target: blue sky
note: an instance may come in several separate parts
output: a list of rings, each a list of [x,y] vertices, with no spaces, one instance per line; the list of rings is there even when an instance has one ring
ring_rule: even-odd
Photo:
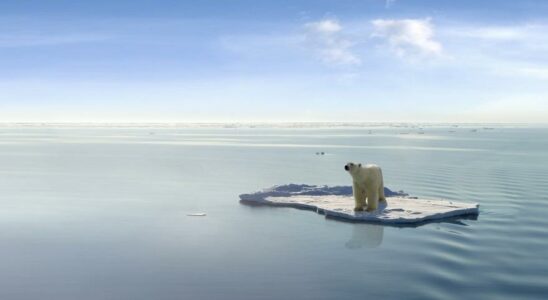
[[[3,0],[0,4],[0,119],[4,122],[209,122],[338,121],[371,122],[395,121],[424,122],[506,122],[547,123],[548,117],[548,1],[416,1],[412,0],[312,1],[73,1],[17,1]]]

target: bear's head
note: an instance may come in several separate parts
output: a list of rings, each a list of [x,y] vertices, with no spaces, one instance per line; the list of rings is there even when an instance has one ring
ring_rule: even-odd
[[[362,166],[361,163],[357,164],[350,162],[344,166],[344,169],[352,175],[356,173],[361,167]]]

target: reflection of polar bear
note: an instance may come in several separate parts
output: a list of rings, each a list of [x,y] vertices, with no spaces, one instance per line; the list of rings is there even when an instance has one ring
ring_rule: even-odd
[[[364,247],[367,248],[374,248],[378,247],[382,244],[384,231],[384,226],[380,225],[366,224],[353,224],[353,228],[352,235],[351,239],[345,244],[346,248],[351,249],[356,249]]]
[[[355,211],[362,211],[365,207],[368,212],[377,209],[379,200],[385,202],[384,187],[382,174],[382,170],[377,165],[370,164],[363,166],[360,164],[349,163],[344,166],[345,170],[349,172],[353,179],[353,192],[355,200]],[[367,197],[367,203],[365,202]]]

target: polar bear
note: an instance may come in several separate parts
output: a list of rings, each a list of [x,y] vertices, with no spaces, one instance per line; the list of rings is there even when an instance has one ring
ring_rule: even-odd
[[[365,207],[366,211],[373,211],[377,209],[379,201],[386,201],[384,193],[384,188],[382,172],[381,168],[379,166],[372,164],[368,164],[364,166],[361,164],[356,164],[349,162],[343,167],[352,176],[353,182],[353,192],[355,200],[355,211],[363,211]],[[367,203],[365,202],[367,197]]]

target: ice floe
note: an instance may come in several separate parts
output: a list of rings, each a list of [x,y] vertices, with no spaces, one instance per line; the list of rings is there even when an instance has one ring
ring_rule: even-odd
[[[332,217],[352,221],[358,221],[388,224],[411,224],[460,216],[478,215],[479,211],[479,204],[461,202],[439,199],[425,199],[409,196],[402,192],[395,192],[385,188],[386,202],[380,202],[378,210],[371,212],[353,212],[354,203],[351,186],[320,186],[301,184],[289,184],[276,186],[253,193],[240,195],[240,203],[251,205],[264,205],[290,207],[313,210],[328,217]]]

